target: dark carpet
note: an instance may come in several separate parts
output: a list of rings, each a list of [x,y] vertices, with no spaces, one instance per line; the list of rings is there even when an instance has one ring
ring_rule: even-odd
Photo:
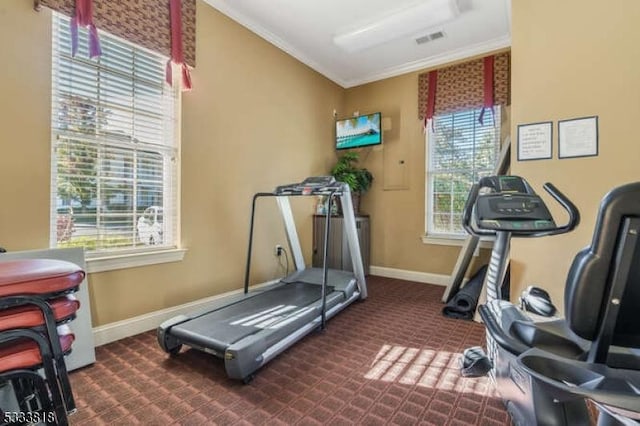
[[[170,358],[157,346],[155,332],[148,332],[97,348],[97,363],[70,374],[78,411],[70,418],[72,425],[89,424],[146,424],[291,425],[347,424],[450,425],[509,425],[508,416],[487,378],[474,379],[460,377],[458,364],[461,352],[468,347],[484,344],[484,326],[472,322],[445,318],[441,315],[443,287],[378,277],[369,276],[369,299],[353,304],[328,322],[325,332],[314,332],[259,370],[255,379],[248,385],[227,378],[222,360],[195,350],[185,349],[176,357]]]

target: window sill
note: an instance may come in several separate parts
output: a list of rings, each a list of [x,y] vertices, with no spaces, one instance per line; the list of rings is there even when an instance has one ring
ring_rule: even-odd
[[[187,250],[178,248],[169,249],[139,253],[133,253],[101,256],[91,257],[88,255],[86,262],[87,273],[94,273],[122,269],[172,262],[182,261]]]
[[[426,234],[421,236],[422,242],[425,244],[435,245],[458,246],[463,246],[468,236],[435,236]],[[480,240],[479,248],[486,249],[491,249],[493,246],[493,238],[482,237]]]

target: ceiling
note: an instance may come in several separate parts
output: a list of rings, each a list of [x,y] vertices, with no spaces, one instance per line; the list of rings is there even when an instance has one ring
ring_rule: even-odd
[[[346,88],[421,69],[511,46],[511,0],[268,0],[205,0],[208,4],[336,83]],[[372,29],[382,30],[387,40],[373,42],[373,46],[350,52],[334,43],[334,36],[350,32],[362,33]],[[438,3],[453,2],[458,15],[438,24],[428,23],[431,15],[420,18]],[[419,45],[415,39],[441,31],[445,36]],[[391,21],[399,24],[393,30],[380,26]]]

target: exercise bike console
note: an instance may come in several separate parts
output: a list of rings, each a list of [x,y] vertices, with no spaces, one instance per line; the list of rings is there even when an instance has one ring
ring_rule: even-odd
[[[508,232],[523,237],[537,237],[571,232],[579,222],[579,212],[573,203],[550,183],[544,185],[545,190],[559,203],[569,215],[569,219],[566,225],[558,227],[543,200],[534,191],[525,179],[518,176],[491,176],[483,178],[476,184],[472,188],[466,204],[463,216],[463,225],[469,233],[480,236],[495,235],[497,231]]]

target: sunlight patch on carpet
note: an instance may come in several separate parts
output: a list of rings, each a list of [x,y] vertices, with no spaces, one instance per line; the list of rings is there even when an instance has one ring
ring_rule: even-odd
[[[392,345],[383,345],[365,376],[366,379],[398,383],[413,386],[413,385],[463,393],[473,393],[485,396],[489,391],[489,384],[488,377],[474,378],[465,378],[460,375],[460,364],[461,354],[444,351],[439,351]]]

